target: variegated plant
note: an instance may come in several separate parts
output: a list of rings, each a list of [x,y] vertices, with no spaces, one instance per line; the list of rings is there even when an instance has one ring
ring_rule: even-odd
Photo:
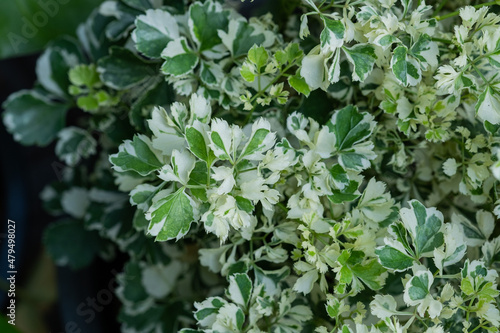
[[[130,254],[116,291],[123,304],[120,318],[123,332],[343,332],[498,332],[500,325],[498,274],[500,267],[500,199],[498,195],[500,175],[500,27],[499,3],[474,1],[348,0],[280,0],[261,3],[263,16],[245,17],[235,9],[240,3],[232,1],[107,0],[78,30],[78,41],[65,38],[49,46],[37,63],[38,84],[33,90],[16,93],[5,102],[4,124],[22,144],[46,145],[57,138],[56,153],[68,166],[59,183],[48,186],[41,195],[50,211],[64,217],[46,230],[46,245],[56,262],[77,268],[88,264],[96,254],[109,258],[115,249]],[[74,112],[77,126],[65,126],[66,112]],[[61,239],[76,238],[70,249]],[[255,10],[247,2],[242,13]]]

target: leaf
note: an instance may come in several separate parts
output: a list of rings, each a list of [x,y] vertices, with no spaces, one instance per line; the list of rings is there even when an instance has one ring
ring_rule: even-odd
[[[162,72],[167,75],[180,76],[186,75],[194,69],[198,63],[199,59],[198,55],[192,52],[188,46],[185,38],[181,36],[181,38],[171,41],[163,51],[161,56],[165,61],[161,68]]]
[[[431,254],[434,249],[442,245],[444,241],[444,237],[442,232],[443,216],[436,208],[427,208],[417,200],[412,200],[408,203],[410,204],[410,209],[406,208],[402,208],[400,211],[401,218],[405,228],[409,231],[411,236],[412,236],[417,257],[427,256]]]
[[[70,166],[75,166],[83,158],[87,158],[96,153],[97,142],[87,131],[76,127],[68,127],[60,131],[58,135],[59,139],[55,148],[55,151],[58,157]]]
[[[119,172],[134,171],[143,176],[145,176],[162,167],[164,165],[159,160],[157,156],[153,151],[151,140],[144,135],[139,134],[134,136],[133,141],[127,140],[119,146],[119,152],[110,156],[109,160],[113,165],[113,169]]]
[[[350,268],[355,277],[359,278],[362,282],[366,284],[370,289],[374,290],[378,290],[382,288],[384,281],[383,275],[386,271],[382,265],[375,259],[373,259],[361,264],[357,264],[353,266],[350,266]]]
[[[140,15],[136,18],[135,23],[136,28],[132,33],[132,38],[138,51],[151,58],[159,58],[163,50],[167,45],[171,41],[179,38],[179,28],[175,18],[167,11],[159,9],[148,9],[144,15]]]
[[[215,158],[213,153],[209,146],[210,142],[207,134],[209,129],[208,125],[203,124],[199,121],[195,121],[193,125],[186,127],[186,139],[188,143],[190,151],[196,156],[210,165]]]
[[[104,245],[104,241],[97,232],[85,230],[83,223],[80,221],[70,219],[66,219],[51,224],[45,231],[43,239],[46,249],[57,265],[65,266],[66,265],[75,270],[80,269],[90,264],[94,258],[103,250]]]
[[[42,86],[50,92],[63,99],[68,99],[68,88],[70,84],[68,76],[68,73],[72,67],[76,66],[83,61],[81,54],[81,51],[74,39],[65,37],[57,40],[49,45],[37,61],[36,69],[37,77]]]
[[[211,326],[215,321],[220,308],[222,308],[227,302],[223,299],[219,297],[210,297],[204,301],[200,303],[194,303],[196,309],[198,309],[194,312],[194,316],[198,322],[199,325],[204,326]]]
[[[156,241],[166,241],[172,239],[180,240],[189,230],[191,224],[194,220],[194,203],[190,197],[184,192],[184,188],[181,188],[174,193],[153,203],[146,216],[147,219],[150,220],[150,224],[148,228],[148,233],[153,236],[156,236]]]
[[[254,209],[255,208],[251,201],[251,200],[245,198],[240,196],[236,196],[235,198],[238,209],[242,210],[248,213],[251,213]]]
[[[341,165],[337,164],[336,164],[329,170],[330,172],[331,177],[332,176],[334,183],[336,187],[342,189],[349,185],[350,181],[346,172],[342,167]]]
[[[201,61],[200,78],[203,83],[209,86],[213,87],[217,87],[224,78],[224,74],[222,69],[220,65],[213,62],[209,63],[205,61]]]
[[[404,253],[390,246],[386,245],[376,249],[375,252],[379,259],[381,264],[385,267],[397,271],[404,271],[411,267],[414,261],[411,257]]]
[[[304,79],[310,88],[310,90],[315,90],[320,88],[326,91],[329,85],[327,74],[327,70],[326,63],[327,59],[324,55],[320,54],[309,54],[302,59],[302,65],[300,70],[300,74]]]
[[[256,66],[258,72],[260,68],[266,65],[268,61],[269,55],[265,48],[261,46],[254,45],[248,52],[248,60]]]
[[[264,27],[255,23],[249,23],[243,18],[235,19],[230,20],[227,29],[227,33],[223,30],[219,30],[218,34],[223,44],[224,44],[234,57],[238,57],[247,54],[250,49],[255,45],[261,45],[265,47],[270,47],[273,43],[275,38],[273,32],[264,29]]]
[[[263,118],[259,118],[252,126],[252,131],[250,137],[241,154],[239,158],[241,159],[244,158],[248,160],[258,160],[263,158],[263,153],[273,147],[276,139],[275,133],[270,132],[271,126],[269,122]]]
[[[336,142],[335,144],[339,150],[350,148],[354,145],[368,138],[371,134],[373,126],[373,117],[367,113],[360,113],[356,106],[349,105],[335,112],[331,119],[331,121],[327,124],[331,130],[335,133],[336,138]]]
[[[432,41],[432,39],[429,35],[425,34],[421,34],[418,39],[415,43],[410,50],[410,54],[420,61],[420,63],[422,70],[426,70],[430,67],[435,69],[438,65],[438,59],[439,51],[437,43]]]
[[[228,295],[233,302],[246,308],[250,299],[252,291],[252,282],[246,273],[237,273],[229,277]]]
[[[360,197],[360,194],[358,190],[359,183],[354,181],[350,181],[349,185],[345,187],[341,190],[335,190],[337,189],[332,190],[332,194],[327,196],[331,202],[336,203],[350,202],[355,200]]]
[[[325,27],[321,33],[320,37],[321,45],[321,49],[323,53],[327,53],[329,51],[334,51],[343,45],[343,41],[345,33],[345,28],[343,23],[339,20],[333,20],[324,16],[322,17]]]
[[[500,124],[500,93],[491,86],[489,84],[486,88],[479,96],[475,107],[477,115],[482,121],[487,121],[491,124],[497,125]]]
[[[255,281],[256,285],[259,284],[263,284],[267,294],[271,295],[275,295],[279,290],[280,283],[289,276],[290,272],[290,268],[286,266],[281,267],[280,269],[274,270],[264,270],[257,266],[254,266],[255,277]]]
[[[160,190],[160,186],[154,186],[150,184],[140,184],[134,188],[130,193],[130,204],[133,206],[138,206],[136,207],[144,212],[150,207],[151,201],[156,193]]]
[[[221,40],[218,34],[218,30],[227,30],[229,13],[228,11],[223,11],[222,7],[219,3],[209,0],[202,4],[198,1],[189,7],[189,18],[188,22],[192,38],[197,42],[200,51],[205,51],[221,43]]]
[[[352,76],[354,81],[359,81],[363,82],[372,71],[377,57],[375,53],[375,49],[371,45],[365,44],[357,44],[350,48],[344,46],[343,49],[349,62],[354,65],[354,70]]]
[[[302,78],[298,72],[297,74],[289,77],[288,80],[289,85],[299,93],[300,93],[308,97],[311,91],[308,85],[303,77]]]
[[[102,58],[98,62],[98,69],[102,82],[113,89],[120,90],[128,89],[141,83],[153,76],[157,71],[155,66],[144,62],[128,49],[116,46],[112,46],[110,49],[110,55]]]
[[[391,66],[394,74],[399,82],[405,86],[414,86],[420,82],[421,78],[421,71],[419,63],[413,58],[408,55],[408,50],[406,46],[401,45],[396,48],[393,53],[393,56],[391,60]]]
[[[165,165],[159,172],[158,177],[168,182],[175,181],[180,183],[185,186],[189,180],[189,176],[192,170],[194,169],[196,160],[194,156],[187,150],[177,151],[179,150],[173,150],[170,160],[170,165]]]
[[[339,161],[340,165],[346,169],[361,171],[369,167],[370,163],[369,160],[373,159],[377,156],[373,152],[373,144],[370,142],[362,142],[370,137],[375,124],[371,115],[367,113],[359,113],[357,107],[350,105],[334,113],[327,125],[331,132],[335,133],[336,140],[335,145],[340,156]]]
[[[31,145],[46,146],[54,139],[60,130],[64,127],[65,117],[68,107],[68,105],[53,102],[36,92],[28,90],[23,90],[9,96],[9,97],[2,105],[5,110],[3,117],[4,124],[9,132],[13,135],[15,140],[25,145]]]
[[[100,83],[100,81],[96,66],[93,64],[89,65],[81,64],[70,69],[68,73],[71,84],[78,86],[84,86],[90,88]]]
[[[406,283],[404,295],[404,299],[406,304],[412,305],[416,305],[420,304],[422,300],[426,298],[427,295],[429,295],[429,290],[432,284],[434,279],[432,275],[429,271],[419,271]]]
[[[142,272],[143,268],[138,262],[134,261],[130,261],[125,264],[123,275],[122,275],[120,280],[122,286],[121,290],[117,291],[122,298],[129,302],[140,304],[149,297],[142,283]]]

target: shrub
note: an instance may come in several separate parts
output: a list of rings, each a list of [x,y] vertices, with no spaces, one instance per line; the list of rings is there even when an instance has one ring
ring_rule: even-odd
[[[468,1],[425,3],[405,0],[333,1],[279,1],[266,3],[274,13],[244,18],[230,2],[152,1],[106,1],[78,30],[78,40],[64,38],[53,42],[38,59],[36,88],[13,94],[4,104],[4,124],[21,144],[44,146],[56,140],[56,153],[67,166],[62,181],[48,185],[41,195],[48,210],[61,218],[45,231],[46,247],[56,262],[78,269],[90,263],[95,256],[110,258],[117,249],[129,255],[116,291],[123,305],[119,318],[123,332],[416,332],[475,332],[498,331],[500,317],[497,285],[500,254],[498,181],[500,177],[500,21],[494,1],[470,6]],[[77,125],[65,126],[67,116]]]

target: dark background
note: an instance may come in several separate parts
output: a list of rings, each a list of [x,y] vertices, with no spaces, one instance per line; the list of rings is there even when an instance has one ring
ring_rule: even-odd
[[[0,274],[3,283],[7,276],[7,237],[7,218],[16,222],[16,305],[17,309],[16,326],[24,333],[36,333],[51,332],[55,333],[120,332],[116,319],[119,304],[116,299],[103,308],[96,307],[94,319],[88,312],[91,308],[88,298],[95,298],[100,290],[107,289],[108,284],[114,277],[113,270],[120,271],[119,263],[109,263],[97,260],[87,269],[76,271],[66,268],[55,268],[43,250],[42,237],[45,227],[55,219],[43,210],[39,195],[46,184],[57,180],[60,173],[60,163],[54,154],[54,144],[47,147],[25,147],[14,141],[3,125],[0,128],[0,153],[1,169],[0,186],[1,190],[0,211],[2,218],[0,240],[1,255],[0,266]],[[12,93],[22,89],[31,89],[36,78],[35,67],[38,54],[4,60],[0,60],[0,103]],[[8,299],[3,289],[0,293],[0,302],[3,314],[5,313]],[[76,312],[80,305],[80,310],[88,310],[83,317]]]

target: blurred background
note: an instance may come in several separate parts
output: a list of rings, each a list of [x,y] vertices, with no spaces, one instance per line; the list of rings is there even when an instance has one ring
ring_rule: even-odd
[[[103,296],[112,294],[116,286],[115,275],[121,271],[126,258],[119,256],[110,263],[98,259],[85,269],[74,271],[69,268],[55,266],[43,248],[42,240],[44,229],[55,219],[44,211],[39,196],[44,186],[61,178],[62,166],[54,154],[54,144],[44,147],[25,147],[14,141],[1,123],[0,130],[0,214],[2,219],[0,234],[0,333],[108,333],[121,332],[117,319],[120,304],[115,295],[103,302]],[[103,0],[1,0],[0,5],[0,105],[15,91],[32,88],[36,79],[36,61],[48,42],[62,35],[75,35],[76,29]],[[8,219],[16,222],[15,262],[16,270],[16,326],[9,325],[7,315],[9,299],[6,292],[9,288],[8,277],[7,229]],[[278,23],[285,24],[288,14],[284,9],[288,0],[271,1],[259,0],[243,3],[239,0],[227,0],[228,4],[237,7],[246,16],[271,12]]]
[[[39,194],[45,185],[59,178],[61,166],[54,154],[54,145],[42,148],[20,146],[1,124],[0,129],[0,213],[2,218],[0,236],[0,332],[44,333],[49,332],[53,333],[120,332],[116,318],[120,304],[115,298],[106,306],[97,306],[93,302],[102,290],[108,290],[114,281],[114,276],[121,268],[119,263],[96,261],[87,269],[77,271],[55,267],[43,249],[42,242],[43,229],[54,219],[42,209]],[[103,0],[11,0],[0,2],[0,105],[12,92],[32,88],[36,78],[35,68],[36,60],[46,44],[59,35],[68,34],[74,35],[77,25],[85,20],[92,10],[100,4]],[[16,315],[15,327],[7,323],[7,288],[7,219],[16,221]]]

